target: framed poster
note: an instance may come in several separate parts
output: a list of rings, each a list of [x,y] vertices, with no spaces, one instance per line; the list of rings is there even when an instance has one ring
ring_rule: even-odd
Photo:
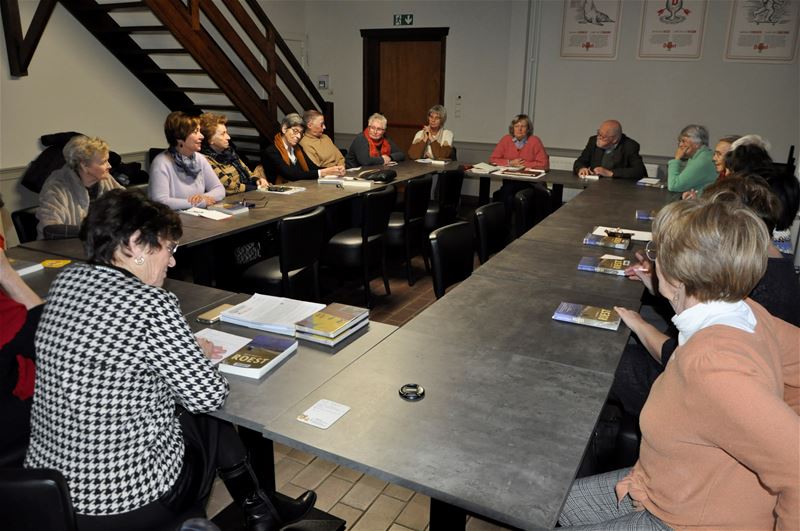
[[[616,60],[617,47],[621,14],[621,0],[564,0],[561,47],[561,57],[570,58]]]
[[[800,0],[735,0],[731,6],[731,13],[724,59],[728,61],[763,62],[793,62],[796,54],[800,19]]]
[[[638,59],[699,60],[701,55],[704,27],[708,0],[645,0],[642,9],[642,21],[640,31]]]

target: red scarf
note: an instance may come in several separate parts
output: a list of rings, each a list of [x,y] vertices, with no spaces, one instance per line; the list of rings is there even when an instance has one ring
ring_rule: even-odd
[[[384,137],[379,141],[374,141],[368,134],[369,129],[368,127],[364,129],[363,133],[369,145],[370,157],[377,158],[381,157],[382,155],[391,156],[391,149],[388,140]]]

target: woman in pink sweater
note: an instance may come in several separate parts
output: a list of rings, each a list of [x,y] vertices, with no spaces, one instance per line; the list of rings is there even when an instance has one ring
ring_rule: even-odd
[[[765,272],[769,237],[764,223],[750,210],[737,203],[703,203],[688,199],[665,206],[655,219],[648,253],[655,262],[660,291],[677,312],[673,320],[679,331],[679,346],[654,384],[640,416],[642,436],[640,458],[633,468],[577,480],[573,485],[559,520],[563,526],[579,526],[583,529],[783,529],[800,530],[800,332],[798,328],[770,315],[763,307],[746,297]]]

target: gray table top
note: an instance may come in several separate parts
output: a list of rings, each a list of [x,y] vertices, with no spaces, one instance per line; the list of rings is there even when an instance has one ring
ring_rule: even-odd
[[[613,376],[512,353],[465,346],[450,339],[418,333],[402,328],[265,427],[265,434],[271,439],[295,446],[330,460],[426,494],[434,498],[524,528],[553,526],[587,444],[587,429],[595,424]],[[297,421],[295,417],[321,399],[329,399],[353,408],[329,428],[324,431]],[[422,384],[427,392],[423,400],[411,403],[399,398],[398,389],[405,383]]]
[[[279,367],[258,380],[226,375],[231,387],[231,392],[223,408],[213,415],[263,433],[264,427],[310,393],[326,382],[395,331],[397,327],[371,321],[368,326],[335,347],[330,347],[299,339],[298,351],[291,356]],[[271,335],[262,331],[220,322],[211,325],[197,322],[199,311],[187,315],[187,320],[194,333],[207,327],[245,337],[254,337],[260,334]],[[237,304],[247,299],[250,295],[238,294],[220,302]]]
[[[468,170],[465,175],[472,178],[487,178],[493,180],[514,180],[558,184],[570,188],[582,189],[587,187],[593,185],[594,181],[580,178],[570,171],[566,170],[551,169],[547,171],[545,175],[537,178],[524,176],[517,176],[503,175],[495,173],[480,173]]]

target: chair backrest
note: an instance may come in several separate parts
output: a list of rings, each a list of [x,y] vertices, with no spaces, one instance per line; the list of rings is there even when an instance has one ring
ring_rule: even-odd
[[[72,531],[76,529],[74,512],[67,484],[60,472],[50,469],[12,468],[14,469],[0,469],[0,520],[4,529],[25,530]]]
[[[280,271],[285,275],[292,271],[310,266],[319,261],[324,244],[325,230],[325,206],[320,206],[311,211],[295,216],[283,218],[278,224],[278,230],[280,242]]]
[[[514,196],[515,225],[516,237],[520,236],[526,232],[549,215],[551,208],[551,199],[550,194],[546,187],[536,184],[518,192]]]
[[[427,210],[430,199],[432,184],[432,175],[426,175],[421,177],[407,181],[404,197],[404,219],[406,223],[410,223],[423,220]]]
[[[434,292],[437,298],[441,298],[445,293],[446,288],[469,277],[472,273],[474,260],[473,241],[473,229],[468,222],[458,222],[453,224],[442,227],[431,232],[429,236],[431,252],[431,257]]]
[[[363,203],[362,210],[362,236],[364,240],[374,236],[383,235],[386,231],[391,213],[396,200],[396,190],[393,185],[389,185],[382,189],[367,193],[362,198]]]
[[[461,201],[461,191],[465,175],[463,170],[451,170],[440,173],[437,182],[437,189],[439,209],[439,223],[444,224],[448,224],[455,221]]]
[[[476,209],[474,218],[476,231],[478,239],[478,253],[481,264],[485,263],[491,255],[503,249],[507,243],[508,237],[508,230],[506,218],[505,207],[502,202],[491,202]]]
[[[26,243],[37,239],[37,230],[38,220],[36,217],[36,211],[37,207],[31,207],[11,212],[11,218],[19,239],[20,243]]]

